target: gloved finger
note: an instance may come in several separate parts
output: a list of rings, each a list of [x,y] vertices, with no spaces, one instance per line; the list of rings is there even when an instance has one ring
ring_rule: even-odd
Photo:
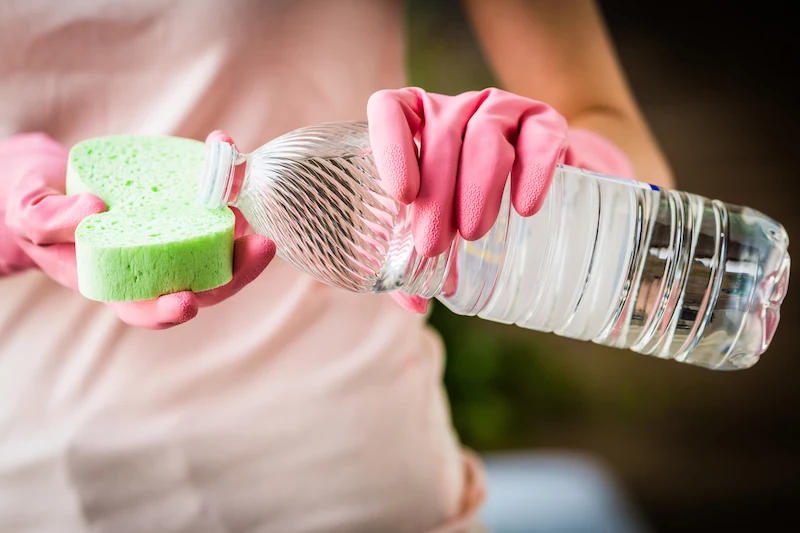
[[[531,216],[540,209],[546,197],[557,165],[564,157],[567,146],[566,134],[567,126],[565,119],[553,109],[541,102],[532,102],[533,106],[521,120],[516,145],[516,159],[513,166],[511,181],[511,197],[514,208],[523,217]]]
[[[207,144],[214,140],[218,141],[233,145],[235,144],[231,137],[225,132],[221,130],[213,130],[206,138],[205,143]]]
[[[233,265],[234,272],[232,281],[222,287],[199,293],[181,292],[162,296],[155,300],[139,302],[117,302],[108,304],[124,322],[130,325],[150,329],[165,329],[185,323],[197,315],[199,308],[215,304],[235,294],[259,275],[275,255],[275,244],[261,235],[252,235],[240,239],[235,242]]]
[[[424,314],[427,310],[430,303],[430,300],[417,296],[410,296],[399,291],[395,291],[390,294],[394,301],[403,308],[413,313]],[[457,290],[459,270],[458,257],[454,257],[451,261],[448,274],[443,285],[441,295],[447,297],[453,296]]]
[[[235,238],[239,238],[245,235],[249,228],[249,224],[240,211],[234,207],[230,207],[236,217],[235,230]],[[235,146],[233,139],[226,133],[220,130],[215,130],[208,135],[205,141],[207,145],[212,141],[220,141]],[[243,173],[245,169],[242,164],[234,169],[234,172],[239,173]],[[234,182],[240,183],[242,181],[234,179]]]
[[[16,238],[15,241],[22,251],[49,277],[58,283],[74,290],[78,289],[76,260],[75,253],[75,246],[72,242],[52,244],[40,246],[24,239]]]
[[[262,235],[254,234],[239,238],[234,242],[233,265],[233,278],[229,283],[221,287],[202,292],[196,294],[200,308],[216,304],[234,295],[259,276],[275,256],[276,250],[274,242]]]
[[[484,236],[494,224],[497,218],[505,186],[510,177],[515,158],[515,149],[513,143],[517,136],[517,127],[521,113],[527,104],[527,99],[495,91],[487,91],[487,97],[471,117],[466,127],[461,154],[456,191],[456,215],[459,233],[465,240],[476,240]]]
[[[373,93],[367,102],[367,113],[369,128],[370,142],[381,184],[397,201],[408,205],[416,199],[420,185],[420,177],[415,140],[423,121],[423,108],[420,98],[424,92],[415,88],[400,90],[383,90]]]
[[[389,293],[390,297],[399,305],[406,310],[416,314],[423,314],[427,312],[429,301],[426,299],[419,296],[413,296],[407,295],[399,291],[394,291],[396,292]]]
[[[457,253],[455,256],[451,257],[448,272],[442,288],[441,295],[448,298],[454,296],[458,288],[459,276],[459,257]]]
[[[456,234],[457,226],[454,206],[459,165],[462,149],[462,142],[468,122],[480,103],[479,93],[471,92],[452,97],[430,94],[425,94],[422,99],[425,106],[425,122],[421,134],[420,171],[421,180],[419,193],[413,205],[412,231],[417,251],[424,256],[433,257],[447,250]]]
[[[161,330],[185,323],[197,315],[199,308],[196,296],[191,292],[183,292],[165,295],[153,300],[136,302],[113,302],[107,304],[123,322],[132,326],[155,330]]]
[[[371,144],[382,183],[395,198],[404,203],[412,202],[412,232],[417,251],[424,256],[435,256],[445,251],[456,234],[456,224],[453,207],[462,137],[469,118],[479,103],[475,97],[477,93],[467,93],[454,97],[431,94],[416,88],[409,88],[397,91],[380,91],[373,94],[368,104]],[[419,134],[421,147],[417,163],[414,139]]]
[[[236,240],[246,235],[249,225],[247,221],[244,217],[239,209],[234,207],[229,207],[235,216],[235,230],[234,234]]]

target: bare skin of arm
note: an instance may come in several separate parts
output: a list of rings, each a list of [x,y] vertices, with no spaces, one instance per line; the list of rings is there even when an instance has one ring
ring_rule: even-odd
[[[672,173],[628,86],[598,7],[593,0],[462,0],[467,14],[487,58],[502,88],[514,93],[547,103],[563,115],[571,127],[592,130],[613,142],[626,153],[634,167],[637,179],[665,187],[674,187]]]

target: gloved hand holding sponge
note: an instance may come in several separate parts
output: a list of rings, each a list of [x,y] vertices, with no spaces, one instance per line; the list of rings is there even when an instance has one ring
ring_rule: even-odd
[[[88,192],[65,195],[69,152],[44,133],[17,135],[0,143],[0,213],[4,214],[0,228],[0,276],[36,267],[57,282],[73,290],[78,290],[78,272],[76,263],[75,236],[76,229],[84,218],[106,212],[107,206],[101,198]],[[148,300],[112,302],[107,303],[126,324],[151,329],[164,329],[184,323],[197,315],[199,308],[215,304],[235,294],[264,270],[275,254],[274,244],[265,237],[258,235],[244,235],[247,226],[237,213],[235,240],[232,251],[232,276],[229,282],[220,287],[198,293],[179,291]]]
[[[190,321],[202,307],[213,305],[233,296],[262,272],[275,255],[275,244],[261,234],[246,235],[247,224],[235,208],[231,217],[205,220],[192,206],[170,209],[168,201],[188,200],[199,168],[181,164],[181,158],[202,160],[202,142],[170,138],[107,137],[78,143],[72,153],[43,133],[17,135],[0,142],[0,277],[35,268],[65,286],[77,291],[79,275],[75,247],[76,228],[87,242],[82,274],[82,293],[86,285],[128,325],[161,330]],[[485,236],[497,217],[503,190],[510,175],[513,208],[522,216],[533,216],[543,203],[558,162],[621,177],[633,177],[631,165],[621,150],[594,132],[570,129],[562,116],[546,104],[495,89],[450,96],[429,93],[417,88],[377,91],[367,105],[371,144],[378,170],[391,195],[404,204],[414,205],[413,238],[420,255],[434,256],[444,251],[457,233],[471,241]],[[425,312],[428,301],[393,292],[395,300],[412,312]],[[234,143],[224,132],[214,132],[208,138]],[[134,276],[138,289],[119,281]],[[140,301],[110,301],[131,299],[131,295],[142,295]]]

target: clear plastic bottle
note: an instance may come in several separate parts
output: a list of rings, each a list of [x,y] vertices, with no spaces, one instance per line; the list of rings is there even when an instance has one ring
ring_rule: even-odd
[[[281,258],[318,280],[351,291],[370,293],[397,291],[439,300],[456,313],[506,323],[715,369],[743,369],[756,363],[773,338],[788,283],[790,264],[787,234],[781,225],[754,210],[560,165],[542,209],[532,217],[522,218],[511,207],[507,186],[497,222],[485,237],[472,243],[456,237],[449,251],[432,259],[415,253],[409,223],[409,208],[393,200],[382,188],[370,150],[367,124],[359,122],[338,122],[299,129],[275,139],[250,154],[240,154],[227,143],[210,143],[201,177],[199,201],[209,207],[236,206],[255,230],[275,240]]]

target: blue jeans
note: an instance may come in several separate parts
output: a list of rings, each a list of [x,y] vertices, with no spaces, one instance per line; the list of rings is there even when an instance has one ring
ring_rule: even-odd
[[[646,533],[648,530],[608,471],[596,461],[578,454],[532,452],[527,453],[484,455],[488,481],[487,501],[481,515],[481,522],[493,533]]]

